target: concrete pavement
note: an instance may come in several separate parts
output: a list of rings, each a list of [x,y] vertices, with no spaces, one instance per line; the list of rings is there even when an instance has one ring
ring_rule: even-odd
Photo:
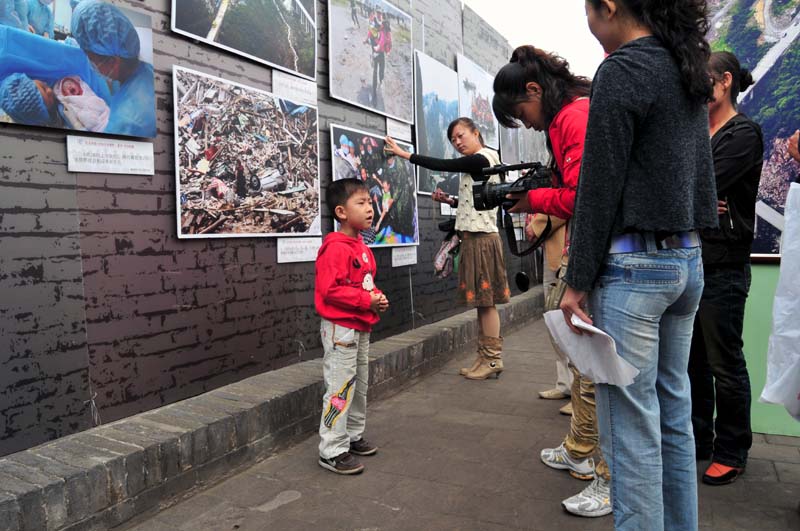
[[[588,484],[546,467],[538,459],[540,448],[558,445],[568,427],[568,418],[557,414],[564,402],[537,399],[536,391],[550,387],[554,380],[554,355],[545,334],[542,319],[505,338],[506,371],[498,380],[468,381],[457,375],[458,368],[472,357],[452,361],[439,372],[417,380],[396,395],[369,405],[366,438],[381,447],[376,456],[361,458],[367,467],[361,476],[339,477],[316,465],[318,437],[314,436],[205,490],[154,513],[145,514],[119,529],[141,531],[307,530],[312,529],[437,530],[612,530],[612,518],[584,519],[565,514],[559,503]],[[700,528],[708,530],[800,530],[800,439],[756,434],[747,473],[734,485],[713,488],[700,485]]]

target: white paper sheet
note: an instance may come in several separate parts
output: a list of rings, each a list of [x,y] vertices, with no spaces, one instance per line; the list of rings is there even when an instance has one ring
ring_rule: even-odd
[[[553,337],[556,344],[582,374],[589,378],[595,383],[605,383],[623,387],[631,384],[639,373],[638,369],[617,354],[615,340],[601,330],[584,322],[573,315],[571,321],[573,325],[592,333],[580,335],[573,333],[565,321],[561,310],[552,310],[544,314],[545,322]]]

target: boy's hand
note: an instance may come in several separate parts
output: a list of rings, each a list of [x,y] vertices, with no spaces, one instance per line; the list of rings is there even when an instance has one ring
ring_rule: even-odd
[[[382,299],[386,299],[384,295],[374,292],[370,292],[370,309],[375,313],[380,313],[381,303]],[[387,304],[388,306],[388,301]]]
[[[379,311],[382,313],[389,309],[389,302],[387,297],[382,293],[380,295],[379,307]]]

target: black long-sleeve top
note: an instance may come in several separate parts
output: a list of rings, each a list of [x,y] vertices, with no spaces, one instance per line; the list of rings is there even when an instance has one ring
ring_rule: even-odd
[[[670,233],[717,226],[716,195],[708,128],[707,106],[692,102],[681,83],[681,75],[676,61],[656,37],[651,36],[638,39],[622,46],[602,62],[593,81],[588,124],[570,242],[570,266],[565,277],[566,283],[578,291],[590,291],[603,264],[612,236],[623,233],[650,231]]]
[[[701,233],[703,248],[703,262],[706,267],[726,265],[741,265],[749,262],[755,224],[755,205],[763,164],[763,136],[759,126],[743,114],[737,114],[715,133],[711,141],[718,198],[727,202],[728,213],[719,216],[719,229],[704,229]]]
[[[478,153],[453,159],[444,159],[412,154],[409,160],[413,164],[421,166],[430,170],[457,173],[466,173],[472,175],[474,181],[480,181],[487,180],[490,176],[481,176],[479,172],[483,169],[491,166],[490,161],[483,154]],[[454,208],[458,206],[458,198],[455,198]]]
[[[478,153],[453,159],[443,159],[424,156],[417,154],[412,154],[410,158],[411,163],[421,166],[430,170],[447,172],[475,174],[490,166],[490,161],[482,154]],[[486,180],[487,177],[483,179],[477,179],[473,176],[474,180]]]

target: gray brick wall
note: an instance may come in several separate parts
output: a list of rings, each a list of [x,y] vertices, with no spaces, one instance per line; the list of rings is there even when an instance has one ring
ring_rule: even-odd
[[[318,320],[313,309],[313,264],[276,265],[275,239],[224,239],[181,241],[176,239],[175,218],[171,66],[176,64],[270,91],[270,69],[170,32],[168,0],[118,2],[153,16],[158,136],[154,142],[157,169],[153,177],[67,173],[64,131],[0,125],[0,378],[0,456],[91,426],[90,401],[94,394],[103,423],[205,392],[255,374],[319,356]],[[428,198],[420,196],[419,265],[392,270],[390,249],[377,250],[378,282],[391,299],[392,308],[375,330],[375,340],[442,319],[461,310],[452,304],[455,280],[434,280],[430,264],[441,239],[435,225],[443,218]],[[491,71],[506,62],[511,50],[505,40],[468,9],[462,18],[459,0],[417,0],[413,8],[415,45],[451,67],[462,51]],[[328,98],[327,2],[318,2],[318,87],[320,114],[321,181],[324,188],[331,179],[329,124],[338,123],[380,133],[385,130],[385,118]],[[532,269],[531,259],[509,261],[509,270]],[[325,232],[332,229],[329,219],[322,225]],[[396,3],[409,12],[409,1]],[[410,284],[416,313],[412,312]]]

